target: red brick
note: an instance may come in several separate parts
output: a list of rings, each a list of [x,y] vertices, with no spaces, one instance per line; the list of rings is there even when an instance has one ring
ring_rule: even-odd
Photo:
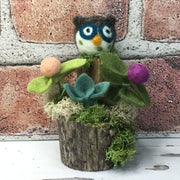
[[[77,1],[71,0],[67,1],[67,0],[58,1],[50,0],[40,0],[36,1],[26,0],[10,0],[11,4],[11,12],[12,20],[15,26],[15,30],[21,41],[46,42],[74,42],[73,35],[73,31],[74,27],[72,23],[73,17],[77,15],[88,16],[100,14],[112,14],[116,16],[117,20],[117,38],[120,39],[124,37],[127,30],[128,0],[102,0],[98,1],[94,0],[88,1],[90,0],[75,0]]]
[[[8,66],[4,67],[0,67],[0,125],[0,134],[24,134],[28,135],[33,134],[53,134],[57,128],[57,124],[49,119],[44,112],[43,107],[43,101],[41,95],[36,95],[32,93],[28,93],[26,89],[29,81],[35,77],[39,76],[39,69],[35,66],[28,67],[24,66],[17,66],[13,67]]]
[[[145,0],[144,20],[144,38],[150,40],[164,40],[169,41],[180,40],[180,1],[178,0]]]
[[[129,61],[128,64],[141,63],[147,66],[149,70],[150,74],[150,78],[146,85],[146,86],[151,98],[151,104],[152,105],[140,108],[137,119],[137,127],[138,132],[150,132],[169,131],[173,132],[175,131],[180,132],[180,57],[172,57],[174,58],[154,59],[146,59],[138,61],[137,60],[133,61]]]

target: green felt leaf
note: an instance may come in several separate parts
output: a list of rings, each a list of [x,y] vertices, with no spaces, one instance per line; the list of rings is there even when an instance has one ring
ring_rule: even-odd
[[[80,59],[75,59],[67,61],[63,63],[62,63],[61,67],[60,72],[55,75],[52,77],[53,83],[56,83],[61,80],[65,77],[70,73],[79,68],[85,65],[86,63],[86,59],[82,59],[78,58]]]
[[[119,100],[119,87],[114,87],[110,86],[106,94],[105,93],[105,97],[104,95],[99,101],[101,101],[99,102],[105,104],[109,106],[112,106],[116,104]]]
[[[112,71],[112,70],[107,67],[105,67],[101,68],[103,66],[100,66],[100,76],[101,74],[102,79],[111,83],[111,85],[116,86],[117,86],[123,82],[123,77],[118,74],[119,73],[113,72]]]
[[[124,100],[136,106],[137,106],[141,107],[145,105],[144,101],[134,93],[134,92],[127,88],[121,88],[119,92],[119,96]]]
[[[138,96],[139,96],[144,103],[146,105],[150,105],[150,98],[148,93],[144,85],[142,84],[135,84],[131,82],[131,86],[137,95]]]
[[[49,78],[47,77],[42,76],[34,79],[29,83],[27,88],[28,92],[39,93],[44,93],[52,84],[52,78]]]
[[[104,52],[106,53],[101,53],[99,56],[101,60],[102,64],[100,66],[100,73],[102,77],[105,81],[109,81],[112,85],[117,85],[121,84],[124,80],[125,79],[127,78],[127,74],[128,70],[126,66],[123,62],[119,57],[119,55],[115,52]]]

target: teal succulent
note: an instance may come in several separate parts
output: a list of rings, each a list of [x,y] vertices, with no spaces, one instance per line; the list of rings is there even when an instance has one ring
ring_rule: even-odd
[[[65,88],[67,93],[72,99],[72,100],[76,101],[83,102],[84,107],[88,107],[94,105],[96,99],[104,94],[108,90],[110,83],[108,82],[102,82],[95,84],[94,82],[87,74],[83,73],[77,79],[74,86],[68,83],[64,84],[64,88]]]

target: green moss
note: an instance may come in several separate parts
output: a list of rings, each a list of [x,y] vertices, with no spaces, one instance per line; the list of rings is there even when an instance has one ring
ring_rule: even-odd
[[[106,153],[106,158],[107,160],[111,160],[114,164],[114,167],[117,167],[120,163],[120,165],[124,165],[127,161],[132,160],[136,152],[135,145],[135,140],[134,135],[131,130],[126,129],[122,131],[118,131],[118,132],[113,139],[112,143],[107,152]]]
[[[131,110],[127,114],[127,116],[124,116],[125,111],[123,112],[119,111],[119,115],[117,115],[117,111],[112,111],[113,107],[110,112],[110,118],[109,122],[110,126],[114,127],[116,131],[116,133],[109,148],[106,153],[106,158],[107,160],[111,160],[114,164],[114,167],[117,167],[119,165],[123,165],[128,161],[132,159],[133,159],[134,156],[136,151],[135,143],[135,139],[134,135],[135,131],[134,125],[133,118],[135,118],[135,113],[133,114],[132,112],[132,119],[130,119]]]
[[[108,114],[104,106],[102,105],[95,104],[95,105],[89,107],[85,109],[81,112],[74,114],[71,116],[71,119],[75,119],[77,121],[81,121],[85,123],[86,125],[94,127],[101,127],[105,124],[108,119]]]

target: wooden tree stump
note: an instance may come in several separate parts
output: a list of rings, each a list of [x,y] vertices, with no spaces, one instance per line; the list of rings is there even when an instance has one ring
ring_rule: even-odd
[[[102,80],[102,79],[100,75],[99,67],[101,63],[101,60],[98,58],[96,59],[92,62],[91,63],[91,64],[89,68],[85,70],[82,68],[80,68],[76,71],[78,76],[83,73],[87,73],[93,80],[95,84],[101,82]]]
[[[85,171],[97,171],[106,170],[112,168],[113,164],[112,162],[106,160],[106,152],[111,143],[112,139],[110,126],[102,129],[103,128],[98,128],[87,126],[85,126],[83,122],[71,121],[66,121],[62,119],[58,120],[59,134],[60,143],[61,159],[64,164],[69,167],[75,169]]]

